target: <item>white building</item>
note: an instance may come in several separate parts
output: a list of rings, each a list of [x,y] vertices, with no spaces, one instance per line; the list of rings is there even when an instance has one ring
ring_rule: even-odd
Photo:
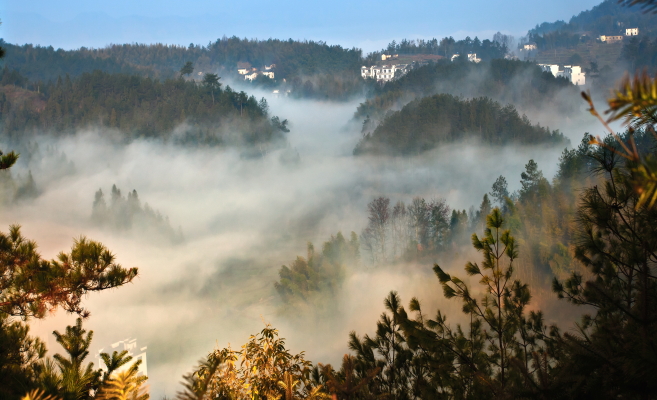
[[[265,76],[266,76],[271,79],[274,79],[274,72],[268,71],[264,71],[260,73]]]
[[[639,33],[639,28],[629,28],[625,30],[625,36],[637,36]]]
[[[536,43],[528,43],[523,45],[523,50],[529,51],[538,49]]]
[[[241,75],[245,75],[251,70],[247,68],[240,68],[239,70],[238,68],[238,73]]]
[[[563,77],[569,80],[572,84],[577,85],[585,85],[585,72],[582,71],[581,66],[575,66],[565,65],[563,69],[560,69],[559,65],[553,64],[538,64],[544,72],[548,72],[557,77]]]
[[[385,82],[391,81],[397,78],[406,74],[409,71],[408,64],[396,64],[391,65],[373,66],[369,67],[363,66],[361,68],[361,75],[363,79],[373,78],[380,82],[382,81]]]
[[[252,73],[244,75],[246,81],[247,80],[252,81],[257,78],[258,74],[258,72],[252,72]]]
[[[600,39],[601,42],[612,43],[618,42],[623,40],[623,36],[615,35],[616,36],[605,35],[601,35],[599,39]]]
[[[477,58],[476,53],[469,53],[468,56],[468,61],[471,62],[477,63],[481,62],[481,59],[479,58]]]
[[[585,72],[582,72],[581,66],[564,66],[564,68],[562,76],[566,78],[575,85],[585,85]]]
[[[476,53],[468,53],[467,58],[469,62],[472,62],[477,63],[481,62],[481,59],[477,57]],[[460,57],[460,54],[456,53],[451,56],[450,61],[453,62],[459,57]]]
[[[120,353],[125,350],[129,356],[133,357],[131,361],[119,368],[113,373],[117,374],[127,370],[138,360],[142,361],[138,368],[138,374],[140,375],[147,376],[147,358],[146,354],[147,346],[139,348],[137,346],[137,339],[127,338],[127,339],[114,343],[108,349],[101,348],[96,356],[98,360],[98,364],[103,371],[108,371],[100,356],[101,353],[107,353],[111,356],[114,351]]]

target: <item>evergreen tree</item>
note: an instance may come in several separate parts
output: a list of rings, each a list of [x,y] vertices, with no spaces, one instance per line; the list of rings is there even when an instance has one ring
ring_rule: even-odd
[[[498,207],[503,208],[506,203],[506,199],[509,198],[508,184],[504,176],[500,175],[496,180],[492,186],[492,190],[489,194],[495,201]]]

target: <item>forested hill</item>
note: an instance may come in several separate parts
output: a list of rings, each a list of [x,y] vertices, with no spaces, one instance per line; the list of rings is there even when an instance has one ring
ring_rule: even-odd
[[[76,78],[59,78],[54,82],[38,85],[26,85],[27,89],[11,81],[26,79],[5,68],[0,79],[0,116],[4,138],[15,141],[29,136],[31,132],[60,134],[86,128],[113,128],[118,130],[128,139],[143,137],[168,139],[176,132],[175,140],[202,144],[225,145],[250,145],[266,143],[283,139],[287,122],[268,115],[268,106],[264,99],[259,102],[252,96],[216,85],[204,85],[178,78],[161,80],[125,74],[111,74],[99,71],[83,74]]]
[[[113,57],[100,55],[94,50],[84,48],[68,51],[61,49],[55,49],[51,46],[45,47],[28,44],[20,46],[7,43],[0,39],[0,45],[5,51],[5,56],[1,62],[3,66],[16,71],[22,76],[33,82],[41,82],[56,81],[60,76],[64,78],[67,74],[71,77],[76,77],[84,73],[99,70],[110,73],[124,73],[139,74],[145,76],[155,76],[155,71],[150,67],[139,67]]]
[[[657,32],[657,14],[651,13],[644,13],[640,6],[627,7],[621,6],[617,0],[606,0],[589,10],[583,11],[577,15],[572,17],[568,23],[561,20],[550,23],[544,22],[528,32],[531,40],[537,36],[559,31],[561,32],[584,33],[588,33],[593,36],[602,35],[611,35],[624,34],[624,28],[639,28],[641,33],[651,35]]]
[[[565,144],[569,141],[560,133],[532,124],[525,116],[521,117],[512,105],[503,106],[489,98],[482,97],[466,100],[447,94],[439,94],[413,101],[405,106],[399,111],[388,114],[381,124],[370,134],[365,134],[354,150],[354,154],[382,154],[405,155],[417,154],[431,149],[442,143],[454,142],[461,140],[474,139],[477,143],[499,145],[514,143],[523,144],[536,144],[540,143]]]
[[[119,72],[163,79],[176,77],[185,62],[193,62],[195,76],[205,73],[217,73],[221,76],[243,78],[237,75],[237,62],[246,63],[260,69],[275,63],[275,81],[281,84],[284,80],[292,89],[293,94],[336,98],[340,99],[362,92],[364,82],[360,77],[359,71],[362,61],[361,49],[349,49],[323,42],[270,39],[266,40],[231,38],[224,37],[204,46],[194,45],[184,46],[157,44],[150,45],[138,44],[111,45],[100,49],[82,48],[68,51],[46,47],[0,43],[6,49],[5,66],[16,70],[31,81],[47,83],[67,74],[72,77],[97,70],[113,73]]]
[[[440,55],[445,57],[449,57],[453,54],[461,54],[476,53],[478,57],[486,61],[494,59],[503,58],[507,53],[511,38],[498,32],[492,40],[487,39],[481,40],[477,37],[473,39],[468,36],[461,40],[456,40],[452,37],[446,37],[440,40],[435,38],[427,40],[421,39],[415,40],[403,39],[398,42],[394,40],[385,48],[378,52],[372,53],[377,56],[383,53],[390,54],[406,55],[425,54]]]
[[[355,114],[355,118],[369,118],[374,121],[382,118],[389,109],[397,109],[415,98],[440,93],[446,93],[468,97],[488,97],[503,103],[511,103],[525,110],[532,108],[543,109],[548,106],[565,113],[569,113],[576,109],[580,102],[577,89],[564,78],[556,78],[551,74],[542,72],[540,68],[531,63],[514,60],[497,59],[489,62],[474,63],[445,61],[427,65],[414,70],[397,80],[376,88],[365,102],[360,104]]]

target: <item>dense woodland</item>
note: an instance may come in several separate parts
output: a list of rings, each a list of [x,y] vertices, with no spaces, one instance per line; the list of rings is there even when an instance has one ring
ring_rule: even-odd
[[[324,312],[339,294],[346,275],[367,263],[370,268],[395,267],[412,260],[434,270],[436,290],[447,300],[462,305],[459,317],[424,307],[425,298],[402,299],[395,291],[385,297],[379,322],[367,333],[351,332],[345,340],[349,348],[340,365],[313,363],[302,353],[292,353],[277,330],[268,324],[238,348],[215,348],[185,375],[176,399],[325,399],[348,400],[393,399],[657,399],[657,347],[657,203],[657,77],[639,74],[622,82],[608,104],[607,121],[622,121],[628,128],[623,134],[599,138],[586,134],[577,148],[563,150],[554,180],[545,179],[537,163],[529,159],[520,177],[521,190],[509,194],[507,177],[501,175],[482,198],[479,207],[464,211],[440,199],[375,197],[367,206],[368,223],[360,235],[335,235],[323,244],[321,253],[308,243],[308,254],[279,269],[279,281],[271,283],[283,306],[281,313]],[[91,315],[84,305],[88,293],[118,288],[136,280],[140,270],[120,266],[114,254],[101,243],[79,236],[70,249],[49,260],[37,253],[37,246],[14,225],[0,235],[0,398],[30,400],[149,399],[146,376],[138,375],[138,364],[125,352],[101,353],[104,370],[88,361],[93,332],[85,330],[83,320]],[[266,103],[219,85],[218,76],[208,71],[204,85],[178,77],[151,77],[127,71],[82,71],[78,76],[39,80],[24,77],[20,70],[4,69],[2,79],[2,128],[10,137],[30,129],[47,129],[58,135],[87,125],[119,129],[129,137],[157,137],[159,128],[186,121],[201,133],[210,124],[245,123],[243,144],[272,140],[286,130],[286,122],[269,116]],[[469,131],[488,143],[509,143],[532,134],[532,140],[561,141],[560,134],[532,125],[513,108],[482,97],[466,100],[452,95],[420,92],[421,78],[447,66],[437,63],[408,76],[418,89],[402,89],[409,83],[385,86],[376,96],[393,99],[372,103],[385,118],[370,137],[386,129],[391,142],[407,136],[399,149],[411,154],[425,149],[426,141],[405,140],[430,126],[458,125],[435,143]],[[169,223],[140,200],[135,190],[125,197],[113,186],[109,202],[101,190],[97,191],[90,216],[96,223],[123,230],[140,218],[152,219],[160,231]],[[74,325],[52,332],[61,350],[51,356],[43,340],[31,335],[27,321],[44,318],[57,308],[80,316]],[[581,311],[581,320],[548,325],[535,295],[546,296],[545,283],[550,283],[552,295]],[[563,82],[550,80],[521,63],[506,65],[492,81],[502,89],[515,81],[501,71],[526,68],[537,81],[534,96],[545,97]],[[0,182],[2,193],[18,198],[18,180],[7,174],[20,157],[15,151],[0,152]],[[465,263],[463,273],[450,274],[442,266],[466,246],[472,246],[479,256]],[[396,112],[387,113],[402,90],[420,97]],[[31,174],[25,180],[25,197],[39,195]],[[25,157],[38,157],[38,146],[27,141]],[[583,94],[592,114],[606,124],[587,94]],[[653,0],[637,0],[641,4],[657,8]]]
[[[487,61],[494,59],[504,58],[508,51],[508,44],[505,40],[493,41],[485,38],[482,42],[477,36],[472,40],[469,36],[461,40],[456,40],[452,37],[446,37],[440,40],[435,38],[427,40],[421,39],[415,40],[403,39],[398,43],[394,40],[380,53],[406,55],[423,54],[428,54],[441,55],[448,58],[455,54],[460,54],[465,55],[469,53],[476,53],[478,58]],[[376,56],[380,55],[375,53]]]
[[[524,144],[534,144],[541,143],[558,145],[568,142],[561,133],[532,124],[525,115],[521,117],[512,105],[503,106],[489,98],[483,97],[466,100],[447,94],[438,94],[410,102],[399,111],[388,113],[381,123],[370,133],[365,134],[354,150],[354,154],[384,154],[407,155],[417,154],[434,148],[441,144],[456,142],[462,140],[489,145]]]
[[[177,78],[161,81],[134,75],[105,73],[97,70],[72,79],[67,76],[29,90],[20,87],[21,75],[4,68],[2,81],[5,85],[0,90],[0,102],[3,136],[10,140],[24,139],[30,132],[60,134],[88,128],[104,128],[117,129],[128,139],[147,137],[176,140],[187,143],[218,145],[250,145],[272,143],[283,141],[287,122],[268,115],[268,107],[264,99],[259,101],[243,92],[233,91],[230,87],[222,88],[218,81],[211,84],[202,84]]]
[[[20,46],[2,43],[6,50],[5,64],[32,82],[54,82],[67,74],[72,78],[99,70],[110,73],[122,73],[165,80],[178,77],[180,68],[188,62],[194,65],[194,77],[198,77],[198,73],[218,73],[222,76],[243,79],[237,72],[237,63],[247,63],[258,69],[275,63],[275,83],[266,78],[253,84],[269,87],[275,85],[290,90],[293,96],[339,100],[347,99],[362,91],[365,84],[358,73],[362,57],[360,49],[347,49],[337,45],[329,45],[323,42],[269,39],[264,40],[223,37],[204,46],[191,44],[187,47],[161,44],[146,45],[142,44],[111,45],[101,49],[80,49],[67,51],[50,47],[27,45]]]

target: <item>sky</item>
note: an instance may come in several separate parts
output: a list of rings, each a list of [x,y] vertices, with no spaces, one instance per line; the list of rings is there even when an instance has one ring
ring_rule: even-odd
[[[560,19],[568,20],[572,16],[597,4],[600,0],[556,0],[549,2],[534,0],[461,0],[457,1],[417,0],[406,2],[386,0],[347,1],[343,0],[325,1],[289,0],[284,1],[256,0],[246,2],[207,0],[189,0],[184,2],[169,0],[118,0],[110,1],[66,0],[55,1],[47,0],[17,1],[0,1],[0,36],[7,42],[17,44],[30,43],[58,48],[101,47],[113,43],[129,43],[206,44],[225,35],[264,39],[270,38],[319,40],[348,47],[358,47],[367,52],[381,49],[392,40],[453,36],[458,39],[466,36],[488,38],[498,31],[518,37],[523,35],[538,23]]]

